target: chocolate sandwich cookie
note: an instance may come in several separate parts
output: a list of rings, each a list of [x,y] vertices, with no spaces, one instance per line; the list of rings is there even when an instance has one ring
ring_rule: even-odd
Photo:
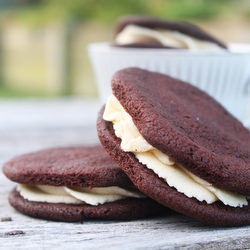
[[[135,219],[159,214],[165,209],[151,199],[147,198],[134,187],[131,182],[119,167],[108,155],[104,149],[99,145],[90,147],[73,147],[48,149],[20,156],[13,159],[6,163],[3,167],[3,171],[8,178],[20,184],[9,194],[9,201],[12,206],[23,213],[34,217],[59,221],[81,221],[85,219],[117,219],[126,220]]]
[[[204,92],[189,84],[162,74],[151,72],[137,68],[129,68],[117,72],[114,76],[112,82],[113,95],[108,99],[105,107],[100,112],[97,125],[99,137],[106,150],[120,166],[139,190],[156,201],[176,211],[204,222],[209,225],[224,226],[237,226],[250,224],[250,210],[248,198],[250,194],[250,132],[218,103]]]
[[[199,50],[217,50],[226,49],[226,45],[206,32],[200,28],[192,24],[185,22],[181,22],[166,20],[145,16],[136,15],[134,16],[126,16],[120,19],[117,25],[115,33],[115,41],[114,46],[125,47],[162,48],[190,49]]]

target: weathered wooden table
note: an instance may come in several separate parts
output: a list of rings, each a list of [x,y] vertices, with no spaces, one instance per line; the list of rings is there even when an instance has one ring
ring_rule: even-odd
[[[8,193],[15,184],[6,179],[0,172],[0,249],[51,249],[55,248],[66,249],[148,249],[156,248],[161,249],[183,248],[188,249],[243,249],[250,248],[250,227],[232,228],[218,228],[207,227],[198,222],[178,214],[157,218],[125,222],[121,221],[86,221],[82,223],[66,223],[52,222],[31,218],[21,214],[13,209],[8,203],[7,199]],[[93,144],[98,142],[95,127],[96,112],[100,106],[95,102],[76,100],[31,100],[27,101],[0,101],[0,164],[12,157],[19,154],[37,150],[47,147],[86,144]],[[4,221],[7,217],[11,217],[11,221]]]

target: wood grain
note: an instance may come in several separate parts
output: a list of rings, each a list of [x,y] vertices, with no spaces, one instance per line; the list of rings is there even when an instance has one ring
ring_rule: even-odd
[[[245,249],[250,248],[250,227],[232,228],[214,228],[205,226],[184,216],[176,214],[164,217],[133,221],[86,221],[82,223],[68,223],[52,222],[31,218],[21,214],[13,209],[7,202],[8,193],[15,184],[6,179],[0,172],[0,249],[70,249],[168,249],[179,248],[190,249]],[[99,105],[78,101],[76,102],[59,103],[51,105],[49,101],[43,105],[39,102],[29,102],[23,110],[18,103],[12,103],[10,110],[8,105],[4,108],[0,105],[0,164],[14,156],[23,153],[40,149],[47,147],[72,145],[93,144],[98,142],[95,127],[95,116]],[[7,118],[6,116],[2,119],[3,115],[8,113],[13,116],[17,113],[21,118],[14,117]],[[68,110],[74,110],[73,114],[64,113],[66,105]],[[11,217],[11,221],[1,221],[1,218]],[[24,118],[20,112],[27,110]],[[40,110],[40,117],[35,111]]]

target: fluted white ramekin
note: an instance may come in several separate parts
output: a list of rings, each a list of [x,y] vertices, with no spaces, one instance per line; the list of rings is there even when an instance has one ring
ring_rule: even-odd
[[[113,74],[118,70],[129,67],[138,67],[149,70],[164,73],[188,82],[207,92],[223,105],[229,111],[236,117],[241,120],[243,119],[247,105],[250,80],[250,45],[231,45],[229,51],[218,51],[214,52],[208,51],[194,51],[180,50],[160,49],[138,48],[126,48],[112,47],[107,43],[90,44],[88,48],[90,57],[93,65],[99,90],[101,101],[105,102],[107,98],[111,93],[111,79]]]

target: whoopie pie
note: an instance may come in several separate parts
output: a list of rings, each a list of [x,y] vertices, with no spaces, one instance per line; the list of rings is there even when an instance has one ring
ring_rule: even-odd
[[[228,47],[220,41],[197,26],[187,22],[166,20],[147,16],[135,15],[133,16],[125,16],[121,18],[118,22],[115,33],[115,39],[114,46],[122,47],[163,48],[185,49],[204,50],[218,50],[225,49]]]
[[[100,140],[107,151],[118,164],[140,191],[165,206],[210,225],[223,226],[238,226],[250,224],[250,208],[248,199],[250,195],[250,132],[215,100],[204,92],[188,83],[173,78],[166,75],[136,68],[127,68],[117,72],[112,79],[112,86],[113,94],[99,113],[98,123],[97,127]]]
[[[81,221],[85,219],[111,219],[128,220],[141,218],[161,214],[166,209],[154,201],[148,198],[136,189],[128,178],[116,163],[110,158],[106,152],[99,144],[95,146],[85,147],[84,146],[46,149],[38,152],[22,155],[11,160],[3,166],[3,171],[9,179],[20,184],[9,194],[9,201],[12,206],[21,212],[30,216],[40,218],[58,221]]]

